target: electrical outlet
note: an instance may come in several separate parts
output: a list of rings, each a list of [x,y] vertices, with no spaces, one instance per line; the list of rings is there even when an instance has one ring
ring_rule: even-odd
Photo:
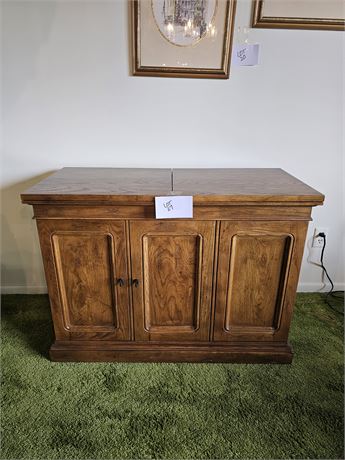
[[[327,239],[328,235],[328,228],[318,227],[317,226],[314,230],[313,240],[312,245],[313,248],[322,248],[324,244],[324,238],[320,236],[317,236],[321,233],[325,233]]]

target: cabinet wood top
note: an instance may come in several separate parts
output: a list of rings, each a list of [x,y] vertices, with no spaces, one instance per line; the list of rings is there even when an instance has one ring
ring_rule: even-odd
[[[94,203],[98,202],[152,204],[155,196],[182,195],[193,195],[195,204],[228,203],[255,203],[262,202],[266,203],[287,202],[314,205],[322,204],[324,196],[314,189],[282,170],[270,168],[226,169],[173,169],[121,168],[63,168],[27,190],[21,194],[22,202],[30,204],[45,203]]]

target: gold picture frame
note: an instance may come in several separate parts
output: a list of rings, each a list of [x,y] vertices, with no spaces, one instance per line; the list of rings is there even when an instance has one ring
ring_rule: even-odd
[[[303,29],[326,30],[345,30],[345,0],[319,0],[315,1],[307,0],[292,0],[279,1],[275,0],[253,0],[252,21],[252,27],[257,28],[280,28]]]
[[[232,42],[236,4],[236,0],[201,0],[188,2],[180,0],[130,0],[132,31],[132,75],[139,76],[175,77],[225,79],[229,78]],[[189,6],[190,10],[183,11]]]

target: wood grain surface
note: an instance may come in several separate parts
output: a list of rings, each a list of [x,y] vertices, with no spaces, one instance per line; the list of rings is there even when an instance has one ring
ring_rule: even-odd
[[[223,169],[175,169],[173,173],[173,185],[174,193],[184,195],[193,195],[196,202],[202,202],[231,201],[240,202],[286,202],[309,202],[322,203],[324,198],[322,194],[281,169],[269,168],[239,168]]]
[[[52,221],[46,220],[37,222],[54,324],[56,338],[64,339],[69,338],[85,340],[90,338],[104,340],[110,339],[119,340],[128,340],[130,336],[129,309],[127,263],[124,222],[85,221]],[[124,285],[117,284],[119,279],[124,279]]]
[[[188,340],[193,341],[208,340],[209,336],[210,314],[210,309],[212,294],[212,281],[215,229],[215,223],[198,221],[170,222],[138,222],[130,223],[130,229],[132,272],[133,279],[138,279],[140,283],[138,287],[132,286],[134,315],[135,321],[135,339],[140,340]]]
[[[22,195],[22,201],[26,203],[41,202],[77,202],[79,201],[84,204],[88,202],[97,202],[102,201],[107,202],[128,201],[134,203],[137,201],[143,202],[152,201],[153,196],[164,195],[171,190],[171,169],[130,168],[72,168],[68,167],[59,170],[24,192]]]
[[[259,202],[254,204],[234,203],[230,201],[225,204],[219,205],[202,204],[193,206],[193,218],[197,220],[226,220],[245,221],[259,220],[282,221],[290,220],[294,221],[299,220],[304,221],[311,220],[311,206],[303,206],[299,203],[293,205],[286,203],[277,203],[263,204]],[[64,219],[92,219],[119,220],[128,219],[132,220],[136,219],[155,220],[155,209],[153,205],[136,205],[132,204],[124,205],[116,205],[112,204],[104,205],[90,204],[86,206],[81,204],[76,205],[55,203],[53,204],[39,204],[33,205],[35,218]]]
[[[292,352],[288,338],[307,228],[312,207],[323,203],[323,195],[280,169],[146,169],[64,168],[22,194],[23,202],[33,204],[41,245],[56,339],[50,350],[51,359],[59,361],[135,361],[228,362],[291,362]],[[193,195],[193,219],[155,220],[154,196]]]
[[[114,290],[115,278],[113,273],[115,265],[114,256],[114,242],[112,234],[103,232],[64,231],[54,233],[52,237],[54,257],[58,276],[66,326],[71,331],[82,331],[91,326],[96,331],[113,329],[117,327],[116,308],[116,302]]]
[[[247,222],[239,223],[221,222],[219,249],[219,261],[217,275],[216,314],[214,332],[214,340],[219,341],[227,340],[232,341],[246,340],[281,341],[286,340],[297,286],[300,264],[307,227],[306,223],[278,222]]]
[[[91,203],[154,204],[154,196],[185,195],[193,195],[194,204],[213,204],[234,202],[263,203],[292,202],[313,205],[322,204],[324,196],[315,190],[284,171],[280,169],[264,169],[259,168],[247,169],[135,169],[103,168],[63,168],[21,194],[22,202],[32,204],[63,202],[73,202],[85,205]]]
[[[83,347],[78,343],[70,342],[57,342],[50,348],[50,356],[53,361],[68,362],[101,362],[105,361],[114,362],[194,362],[215,363],[219,362],[238,363],[260,363],[265,364],[274,363],[287,364],[292,362],[293,353],[290,344],[267,343],[253,342],[230,344],[223,346],[210,343],[209,344],[199,343],[197,345],[189,343],[178,345],[171,345],[159,343],[152,343],[147,344],[133,342],[128,344],[122,343],[110,342],[93,342],[91,347],[89,343],[83,343]]]

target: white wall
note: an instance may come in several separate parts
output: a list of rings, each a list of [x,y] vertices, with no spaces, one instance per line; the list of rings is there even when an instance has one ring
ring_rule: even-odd
[[[314,225],[329,227],[329,242],[326,253],[326,264],[338,288],[344,287],[344,271],[341,266],[342,210],[342,59],[343,31],[250,30],[250,40],[261,44],[260,66],[232,68],[229,80],[172,79],[133,77],[129,75],[128,25],[127,4],[124,0],[110,1],[2,1],[3,15],[4,150],[2,157],[3,224],[2,229],[2,284],[4,292],[41,292],[45,284],[38,244],[31,208],[20,204],[19,193],[48,173],[64,166],[215,167],[281,167],[327,195],[325,205],[314,209],[309,238]],[[322,287],[320,269],[307,262],[308,250],[306,250],[300,281],[300,289],[316,290]],[[251,2],[238,0],[235,40],[240,26],[249,26]]]

